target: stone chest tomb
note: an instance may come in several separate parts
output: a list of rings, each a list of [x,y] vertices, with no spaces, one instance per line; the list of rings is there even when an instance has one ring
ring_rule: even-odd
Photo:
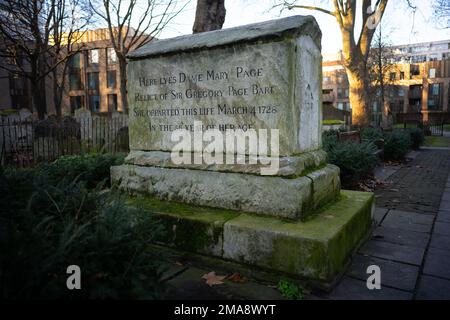
[[[130,54],[127,75],[128,86],[130,151],[125,164],[111,168],[112,181],[120,188],[130,193],[147,195],[149,207],[160,214],[171,234],[161,242],[176,248],[286,273],[322,284],[330,283],[343,269],[348,257],[370,226],[373,197],[369,194],[340,191],[339,168],[326,164],[326,154],[321,150],[322,112],[320,31],[313,17],[294,16],[287,18],[229,29],[154,41]],[[205,139],[203,133],[209,130],[217,137],[224,137],[213,155],[225,161],[207,162],[204,153],[214,139]],[[230,147],[225,138],[231,132],[247,133],[245,148]],[[183,135],[203,137],[183,145],[184,162],[174,161],[173,154]],[[269,176],[263,172],[276,161],[276,168]],[[249,132],[260,133],[258,140],[253,139]],[[267,141],[267,147],[261,147],[261,141]]]

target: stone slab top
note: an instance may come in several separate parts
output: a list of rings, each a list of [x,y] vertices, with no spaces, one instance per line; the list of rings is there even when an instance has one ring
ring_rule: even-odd
[[[211,48],[243,42],[249,42],[261,40],[280,39],[288,35],[294,36],[301,35],[309,35],[313,40],[319,49],[321,46],[321,31],[314,17],[312,16],[305,16],[297,15],[290,17],[251,24],[236,27],[213,31],[194,34],[159,40],[155,40],[128,54],[128,58],[133,60],[173,53],[178,52],[192,51]]]

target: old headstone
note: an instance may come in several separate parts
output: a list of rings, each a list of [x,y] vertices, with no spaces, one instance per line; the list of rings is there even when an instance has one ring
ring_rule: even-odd
[[[328,204],[340,203],[340,210],[348,204],[342,204],[338,167],[326,164],[326,154],[321,149],[321,32],[313,17],[295,16],[246,26],[155,41],[135,51],[128,56],[128,81],[130,152],[124,165],[113,167],[111,171],[112,181],[122,189],[132,193],[144,193],[153,199],[190,204],[202,208],[207,207],[231,210],[226,219],[212,209],[208,219],[218,219],[206,234],[223,235],[197,247],[193,246],[195,239],[179,242],[182,248],[316,279],[329,281],[342,265],[341,258],[345,259],[369,225],[372,197],[358,195],[358,205],[348,210],[345,217],[334,220],[339,226],[332,224],[333,213],[327,213],[328,218],[312,218]],[[352,239],[336,239],[349,227],[350,217],[361,216],[360,223]],[[328,253],[330,241],[343,241],[339,253]],[[295,261],[282,261],[281,252],[287,253],[296,252]],[[182,221],[204,221],[196,216],[187,218]],[[170,224],[177,224],[176,220],[168,219]],[[193,238],[196,231],[192,230],[189,235]],[[317,261],[312,261],[312,255],[317,255]],[[335,254],[340,255],[331,263]]]

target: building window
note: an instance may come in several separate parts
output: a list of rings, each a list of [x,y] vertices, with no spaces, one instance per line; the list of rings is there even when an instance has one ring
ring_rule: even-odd
[[[97,72],[92,72],[88,73],[88,89],[93,90],[98,90],[99,88],[99,73]]]
[[[404,80],[405,78],[405,74],[402,70],[402,72],[400,72],[400,80]]]
[[[82,90],[81,73],[80,69],[72,69],[69,75],[69,86],[70,90]]]
[[[108,97],[108,111],[110,112],[114,112],[118,110],[117,103],[117,95],[115,94],[108,94],[107,99]]]
[[[107,59],[107,63],[109,64],[113,64],[117,63],[117,55],[115,50],[113,49],[115,48],[107,48],[106,51]]]
[[[88,63],[91,67],[92,66],[98,65],[99,61],[99,50],[97,49],[92,49],[88,51]]]
[[[440,93],[440,84],[438,83],[436,84],[431,84],[430,87],[430,94],[434,96],[438,96]]]
[[[110,88],[115,89],[116,87],[116,70],[108,70],[107,73],[107,87]]]
[[[420,75],[420,66],[418,65],[411,65],[410,68],[410,72],[411,80],[413,76],[417,76]]]
[[[343,110],[344,108],[344,104],[341,102],[338,103],[338,108],[339,110]]]
[[[430,68],[429,71],[429,78],[433,79],[436,78],[436,69],[434,68]]]
[[[435,84],[430,84],[429,89],[428,109],[431,110],[439,110],[441,107],[441,93],[440,95],[441,89],[441,84],[437,83]]]
[[[395,81],[396,79],[396,72],[391,72],[390,75],[390,81]]]
[[[100,96],[98,95],[89,95],[89,107],[92,112],[100,112]]]
[[[405,90],[402,88],[398,88],[398,96],[400,97],[404,97],[405,95]]]
[[[75,114],[74,113],[76,110],[84,107],[84,97],[82,96],[70,96],[70,102],[71,114]]]
[[[80,69],[80,62],[81,60],[80,55],[81,57],[80,53],[76,53],[72,55],[69,60],[69,64],[70,68]]]

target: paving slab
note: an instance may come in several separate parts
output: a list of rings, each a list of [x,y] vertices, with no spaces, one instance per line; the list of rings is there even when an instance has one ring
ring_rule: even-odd
[[[450,280],[450,250],[445,250],[434,248],[429,248],[426,256],[424,268],[423,273],[429,275],[445,278]]]
[[[446,222],[450,223],[450,211],[439,211],[437,215],[437,217],[436,221],[439,222]]]
[[[431,230],[434,216],[427,214],[423,214],[412,212],[407,212],[394,210],[390,210],[382,222],[382,226],[397,228],[405,230],[429,233]]]
[[[366,285],[366,281],[363,281],[346,277],[345,276],[338,286],[332,292],[329,297],[330,299],[339,300],[408,300],[412,299],[413,294],[412,293],[390,288],[382,286],[380,290],[369,290]]]
[[[381,223],[386,214],[387,214],[389,210],[385,208],[376,208],[374,212],[374,218],[375,222],[377,225]]]
[[[376,257],[409,264],[417,265],[417,266],[421,265],[425,249],[421,248],[395,244],[381,241],[370,240],[361,248],[359,252],[364,255],[372,256]]]
[[[447,280],[425,275],[421,277],[416,298],[416,299],[421,300],[450,300],[450,280]]]
[[[446,200],[442,201],[441,202],[439,209],[440,210],[450,211],[450,201],[444,201]]]
[[[450,250],[450,236],[447,236],[439,234],[433,234],[431,238],[430,247],[435,248],[447,250]]]
[[[168,291],[165,297],[167,299],[186,299],[215,300],[219,299],[248,300],[283,300],[285,299],[277,289],[273,286],[262,284],[246,279],[241,282],[235,282],[224,279],[223,282],[225,283],[212,286],[207,285],[202,276],[210,272],[204,269],[194,267],[190,267],[182,273],[171,279],[167,283],[169,287]],[[217,272],[217,275],[224,276],[228,275]]]
[[[434,226],[433,233],[443,235],[450,236],[450,223],[445,222],[437,221]]]
[[[383,241],[396,244],[412,246],[413,247],[426,248],[429,241],[430,235],[426,233],[407,230],[382,226],[375,229],[372,235],[372,239],[379,241]]]
[[[381,273],[381,280],[382,286],[387,285],[385,286],[408,291],[413,291],[415,287],[419,271],[419,267],[408,265],[378,258],[359,255],[356,255],[353,261],[348,275],[361,280],[366,281],[369,275],[367,273],[367,268],[372,265],[376,265],[380,267]]]

